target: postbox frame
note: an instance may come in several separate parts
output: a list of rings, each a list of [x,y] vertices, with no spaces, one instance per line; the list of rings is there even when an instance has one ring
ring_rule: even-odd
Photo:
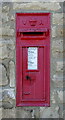
[[[41,15],[39,14],[44,15],[48,15],[49,23],[49,27],[50,25],[50,13],[16,13],[16,106],[50,106],[50,26],[49,29],[49,41],[46,45],[45,39],[44,41],[44,45],[40,45],[40,41],[38,45],[33,44],[35,45],[33,45],[28,42],[26,45],[26,42],[23,46],[22,42],[20,45],[19,39],[20,41],[20,37],[19,37],[17,32],[18,32],[17,24],[18,20],[18,16],[27,15],[31,14],[32,15]],[[48,89],[47,90],[49,91],[43,91],[45,92],[45,96],[47,96],[47,99],[41,102],[39,101],[40,102],[36,101],[27,101],[23,102],[22,97],[22,72],[23,74],[22,70],[23,72],[22,68],[22,64],[24,63],[21,62],[22,58],[22,47],[44,47],[44,54],[46,54],[48,51],[48,57],[47,55],[48,63],[47,62],[48,66],[47,69],[45,66],[45,70],[48,69],[48,74],[47,72],[48,78],[47,83],[44,83],[48,85]],[[28,40],[27,38],[26,41]],[[47,47],[48,45],[48,49]],[[44,74],[46,74],[45,72]],[[38,37],[37,38],[38,40]],[[47,52],[46,51],[47,49]]]

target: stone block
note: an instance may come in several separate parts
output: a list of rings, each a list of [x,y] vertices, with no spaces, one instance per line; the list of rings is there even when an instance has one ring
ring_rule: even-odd
[[[14,29],[11,29],[10,26],[6,26],[3,28],[2,26],[2,36],[15,36]]]
[[[8,46],[8,48],[13,51],[15,49],[15,45],[11,40],[11,44],[9,41]]]
[[[52,24],[63,25],[63,13],[53,13],[52,18]]]
[[[0,108],[0,119],[2,119],[2,108]]]
[[[6,5],[2,6],[2,12],[7,12],[8,13],[10,9],[10,7]]]
[[[65,28],[63,28],[63,25],[55,25],[57,26],[53,26],[51,29],[52,31],[51,32],[52,38],[56,37],[60,39],[60,37],[63,37],[65,30]]]
[[[13,61],[10,61],[9,64],[9,73],[10,83],[10,87],[14,87],[15,85],[15,66]]]
[[[1,42],[3,41],[0,42],[0,59],[4,59],[3,60],[8,58],[12,59],[13,58],[14,60],[15,56],[15,46],[13,42],[13,44],[9,42],[11,42],[11,39],[10,41],[6,40],[5,41]]]
[[[13,50],[8,50],[8,57],[11,59],[15,59],[15,51]]]
[[[2,29],[2,22],[0,20],[0,33],[1,31],[0,35],[1,37]]]
[[[0,103],[2,100],[2,87],[0,90]]]
[[[55,95],[56,97],[55,93],[56,94],[54,90],[53,93],[51,89],[51,98],[50,96],[51,99],[50,100],[52,104],[55,104],[56,102]]]
[[[11,17],[11,21],[15,21],[15,15],[12,15]]]
[[[2,24],[4,22],[8,22],[9,20],[9,18],[8,13],[2,13]]]
[[[0,3],[0,15],[2,12],[2,3]]]
[[[25,9],[23,8],[30,10],[28,9],[37,10],[47,10],[56,11],[60,9],[61,8],[59,4],[59,3],[50,2],[44,3],[46,2],[32,2],[30,3],[21,3],[23,4],[14,3],[13,8],[14,10],[23,9]]]
[[[12,109],[2,109],[2,118],[16,118],[16,114],[14,113],[16,113],[16,109],[14,108]]]
[[[56,73],[55,75],[54,73],[52,80],[56,82],[58,81],[62,81],[63,83],[63,76],[65,79],[65,75],[64,77],[62,72],[60,75],[60,73]]]
[[[51,48],[51,54],[53,58],[54,59],[58,60],[56,59],[60,60],[58,59],[63,59],[63,51],[57,51],[54,49],[53,51]],[[65,56],[65,55],[64,54],[64,56]]]
[[[3,96],[3,101],[9,101],[7,100],[11,99],[15,100],[15,94],[14,89],[8,88],[10,89],[3,89],[2,98]]]
[[[12,0],[2,0],[3,3],[7,3],[5,2],[9,3],[10,2],[11,4]]]
[[[41,110],[40,108],[40,118],[59,118],[59,112],[58,114],[59,107],[57,105],[55,108],[51,107],[47,108],[43,108],[43,106]]]
[[[2,101],[0,101],[0,109],[2,106]]]
[[[51,34],[53,38],[57,36],[56,31],[57,27],[56,29],[56,26],[52,26],[54,27],[51,27]]]
[[[0,43],[4,44],[8,44],[9,47],[12,43],[12,45],[15,44],[15,37],[9,36],[11,37],[7,36],[2,36],[2,38],[0,38]]]
[[[5,109],[2,110],[3,116],[2,114],[3,118],[31,118],[31,113],[29,111],[25,111],[23,108],[19,107],[19,108]]]
[[[63,28],[63,25],[58,25],[57,28],[57,36],[59,37],[63,37],[63,33],[64,34],[63,32],[65,31],[65,28]]]
[[[63,72],[61,75],[61,72],[57,72],[59,73],[54,74],[52,78],[52,82],[53,81],[55,86],[58,88],[58,87],[61,88],[59,87],[63,88],[63,84],[65,87],[65,81],[64,83],[65,76],[63,76]]]
[[[20,2],[24,3],[28,2],[26,3],[33,2],[49,2],[51,0],[45,0],[47,1],[43,0],[32,0],[34,1],[30,0],[21,0],[23,1],[19,0],[12,0],[12,2]]]
[[[2,36],[2,25],[0,28],[0,39]]]
[[[63,72],[63,63],[64,65],[63,61],[59,61],[58,63],[57,61],[57,70],[55,71],[59,71]]]
[[[4,65],[0,64],[0,72],[1,70],[0,75],[0,80],[1,78],[0,82],[0,86],[2,86],[3,84],[3,86],[8,84],[8,80],[6,72],[6,67],[5,69]]]
[[[0,59],[3,59],[8,58],[8,54],[7,45],[6,44],[2,44],[2,42],[0,42]]]
[[[21,108],[16,108],[16,118],[32,118],[30,111],[26,111],[20,107]]]
[[[8,101],[2,102],[2,107],[5,109],[12,109],[14,105],[13,106],[13,102],[12,104],[10,100]]]
[[[50,1],[52,0],[45,0],[47,1],[43,0],[32,0],[34,1],[30,0],[21,0],[23,1],[19,0],[1,0],[4,2],[20,2],[24,3],[35,2],[64,2],[64,0],[56,0]]]
[[[65,103],[65,91],[63,90],[59,90],[57,91],[59,99],[58,103]]]
[[[54,40],[53,39],[51,48],[52,50],[52,54],[53,52],[53,51],[58,52],[63,52],[63,39],[58,39],[60,40]]]
[[[63,112],[63,116],[64,120],[65,120],[65,109]]]
[[[40,112],[39,108],[35,110],[34,113],[34,118],[39,118],[40,116]]]

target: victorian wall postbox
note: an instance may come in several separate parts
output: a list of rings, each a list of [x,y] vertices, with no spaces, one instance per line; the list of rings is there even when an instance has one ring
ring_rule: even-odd
[[[50,13],[16,13],[16,105],[19,106],[50,106]]]

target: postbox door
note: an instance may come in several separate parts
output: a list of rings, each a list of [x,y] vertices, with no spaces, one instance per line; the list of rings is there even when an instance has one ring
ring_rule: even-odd
[[[45,98],[45,87],[44,82],[45,84],[44,77],[44,47],[23,47],[22,49],[23,53],[22,51],[23,55],[22,53],[23,57],[22,56],[23,60],[23,76],[22,89],[23,87],[22,94],[22,100],[25,101],[29,100],[32,101],[41,101],[39,100],[43,101]]]

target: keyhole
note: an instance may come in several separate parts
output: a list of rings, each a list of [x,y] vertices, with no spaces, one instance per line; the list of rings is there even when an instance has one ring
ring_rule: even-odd
[[[32,79],[27,75],[26,78],[28,80]]]

